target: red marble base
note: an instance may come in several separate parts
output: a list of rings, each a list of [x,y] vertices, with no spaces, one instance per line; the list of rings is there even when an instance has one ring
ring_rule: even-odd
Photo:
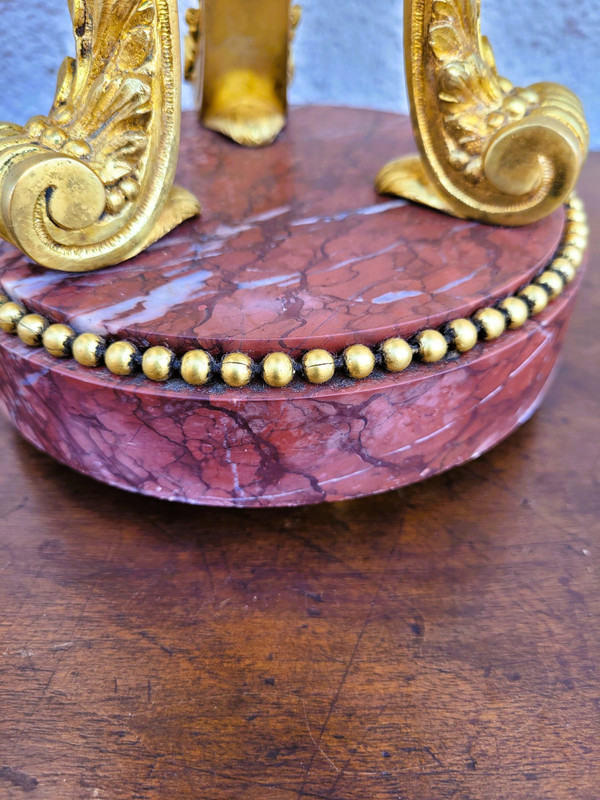
[[[392,334],[407,335],[469,313],[527,283],[550,259],[560,240],[564,219],[562,211],[535,225],[509,230],[452,219],[430,210],[375,196],[371,183],[379,165],[390,157],[413,148],[407,119],[373,111],[311,107],[293,110],[287,130],[272,148],[245,151],[217,135],[199,128],[193,113],[184,117],[180,183],[198,193],[206,209],[202,218],[186,224],[131,262],[93,274],[67,275],[35,267],[8,245],[0,251],[0,284],[6,293],[53,320],[146,345],[167,344],[179,354],[199,344],[217,354],[240,349],[257,358],[272,350],[285,349],[295,355],[314,346],[336,351],[356,341],[374,345]],[[360,383],[339,377],[325,386],[310,386],[297,377],[287,389],[271,389],[258,382],[238,391],[218,383],[195,389],[176,379],[158,385],[141,376],[120,379],[103,368],[91,370],[26,347],[17,338],[0,333],[0,402],[19,431],[36,446],[75,469],[119,487],[164,498],[202,504],[238,506],[292,505],[344,499],[389,490],[421,479],[478,456],[523,423],[539,404],[553,371],[579,280],[544,313],[493,343],[479,345],[468,355],[430,366],[415,365],[397,377],[380,371]]]

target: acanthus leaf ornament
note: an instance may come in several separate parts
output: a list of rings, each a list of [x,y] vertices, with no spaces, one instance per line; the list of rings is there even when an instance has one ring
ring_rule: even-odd
[[[76,45],[76,58],[66,58],[59,72],[54,103],[48,115],[33,118],[23,127],[5,123],[0,126],[0,235],[42,265],[65,271],[89,271],[129,259],[201,209],[197,201],[187,190],[172,186],[178,151],[180,120],[180,62],[176,3],[171,0],[69,0]]]
[[[480,0],[405,0],[405,59],[413,128],[421,155],[394,160],[384,166],[377,176],[376,187],[382,193],[399,195],[457,216],[494,224],[523,225],[544,217],[565,201],[572,192],[587,154],[589,135],[581,103],[571,91],[555,83],[539,83],[525,89],[516,88],[507,80],[498,75],[491,46],[480,30]]]

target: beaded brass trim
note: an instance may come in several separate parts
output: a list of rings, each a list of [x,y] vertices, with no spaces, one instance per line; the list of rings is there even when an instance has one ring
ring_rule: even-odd
[[[348,346],[339,357],[321,349],[314,349],[305,353],[300,362],[281,352],[271,352],[258,364],[245,353],[228,353],[219,361],[202,349],[188,351],[181,358],[164,346],[152,346],[141,353],[134,343],[122,339],[109,344],[99,335],[87,332],[78,335],[69,325],[51,323],[40,315],[30,313],[19,304],[0,294],[0,328],[7,333],[17,335],[28,346],[45,348],[48,353],[57,358],[73,357],[80,365],[91,368],[104,365],[115,375],[130,376],[140,369],[149,380],[163,382],[177,374],[190,386],[204,385],[216,375],[228,386],[239,388],[246,386],[255,378],[261,378],[269,387],[284,388],[298,375],[313,384],[325,384],[338,372],[357,380],[368,378],[378,366],[389,372],[402,372],[415,360],[428,364],[439,362],[450,354],[457,356],[470,351],[477,343],[495,340],[508,330],[522,327],[530,317],[540,313],[559,296],[574,278],[583,261],[589,234],[584,206],[579,198],[572,196],[567,206],[567,224],[557,253],[550,264],[528,284],[516,293],[476,312],[468,319],[454,319],[438,330],[430,329],[422,330],[409,339],[391,338],[374,347],[358,344]]]

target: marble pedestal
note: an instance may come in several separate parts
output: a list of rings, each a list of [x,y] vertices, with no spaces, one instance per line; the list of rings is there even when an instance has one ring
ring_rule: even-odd
[[[414,149],[408,119],[393,114],[353,109],[311,107],[294,109],[286,130],[274,146],[249,152],[200,127],[192,113],[184,115],[179,182],[199,195],[205,209],[202,218],[186,223],[148,251],[118,267],[81,275],[52,272],[33,265],[7,244],[0,251],[0,284],[5,293],[54,321],[66,321],[77,331],[94,331],[111,338],[128,338],[142,347],[164,343],[179,355],[201,345],[217,356],[240,349],[258,360],[274,349],[296,356],[316,346],[338,353],[353,342],[375,345],[393,334],[408,337],[425,327],[439,327],[519,289],[547,264],[558,247],[564,224],[563,210],[527,228],[503,229],[460,220],[373,193],[373,180],[378,168],[389,158]],[[205,387],[190,387],[177,377],[158,385],[140,374],[126,379],[112,375],[103,367],[92,370],[27,347],[16,338],[0,333],[0,401],[10,419],[26,439],[55,458],[94,478],[132,491],[192,503],[241,507],[291,505],[339,500],[384,491],[417,481],[478,456],[523,423],[538,406],[552,376],[580,277],[544,313],[492,343],[479,343],[471,353],[432,365],[416,364],[397,376],[379,370],[362,382],[340,377],[323,386],[311,386],[298,377],[286,389],[271,389],[258,380],[243,389],[230,389],[217,379]]]

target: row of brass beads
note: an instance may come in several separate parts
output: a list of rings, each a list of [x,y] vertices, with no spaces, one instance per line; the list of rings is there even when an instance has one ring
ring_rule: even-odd
[[[307,351],[299,364],[284,352],[271,352],[258,365],[246,353],[227,353],[218,364],[206,350],[198,349],[185,353],[180,361],[167,346],[151,346],[141,353],[134,343],[124,340],[107,344],[101,336],[91,333],[77,334],[70,326],[61,323],[51,324],[42,316],[27,312],[23,306],[0,294],[0,329],[17,335],[27,345],[33,347],[43,346],[53,357],[64,358],[72,355],[79,364],[88,367],[98,367],[103,363],[114,375],[130,376],[141,367],[143,374],[153,381],[165,381],[178,371],[185,382],[193,386],[205,385],[215,373],[229,386],[239,388],[246,386],[258,374],[268,386],[279,388],[289,385],[297,373],[313,384],[324,384],[331,380],[339,368],[352,379],[366,379],[379,364],[388,372],[399,373],[408,368],[414,359],[430,364],[441,361],[450,352],[461,354],[472,350],[479,341],[494,341],[507,330],[521,328],[530,317],[542,312],[574,278],[583,261],[589,234],[585,211],[581,201],[573,196],[567,208],[567,223],[559,251],[548,268],[515,295],[505,298],[493,306],[480,309],[471,317],[452,320],[441,330],[429,329],[421,331],[409,341],[396,337],[386,340],[376,349],[360,344],[350,345],[338,358],[323,348]]]

